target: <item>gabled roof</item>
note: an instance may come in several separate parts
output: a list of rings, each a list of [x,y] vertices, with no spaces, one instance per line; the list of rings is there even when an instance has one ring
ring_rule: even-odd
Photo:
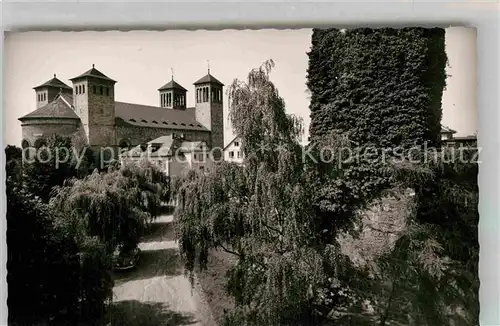
[[[59,89],[65,89],[72,90],[72,88],[57,78],[56,79],[56,74],[54,74],[54,77],[48,81],[40,85],[33,88],[34,89],[36,90],[40,88],[47,87],[51,87]]]
[[[76,80],[81,78],[90,77],[101,79],[113,82],[117,83],[116,82],[116,81],[108,77],[101,72],[94,68],[94,64],[91,69],[76,77],[69,79],[72,81]]]
[[[59,119],[74,119],[79,120],[79,118],[74,111],[62,97],[56,97],[56,99],[44,106],[35,110],[18,119],[21,121],[28,119],[52,118]]]
[[[159,87],[158,91],[172,89],[179,89],[184,91],[188,91],[186,89],[172,79],[172,80],[167,83],[160,88]]]
[[[235,140],[239,139],[239,136],[236,136],[228,143],[227,144],[224,148],[223,150],[225,151],[232,143],[234,143]]]
[[[225,85],[222,83],[209,73],[208,74],[201,78],[193,84],[195,85],[207,83],[211,83],[216,84],[223,86]]]
[[[68,93],[60,92],[56,97],[55,99],[59,98],[57,97],[62,97],[63,100],[67,102],[68,106],[69,106],[73,108],[73,95]]]
[[[207,131],[209,130],[197,121],[196,121],[193,108],[188,108],[184,110],[169,109],[165,108],[122,102],[115,102],[115,117],[120,118],[126,123],[132,125],[140,127],[169,128],[168,129],[188,130]]]

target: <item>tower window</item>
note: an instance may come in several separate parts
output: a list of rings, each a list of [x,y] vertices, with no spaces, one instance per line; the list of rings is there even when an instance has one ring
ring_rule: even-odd
[[[82,92],[84,95],[85,91],[85,85],[82,85]]]
[[[40,101],[40,94],[37,94],[37,100]]]
[[[94,86],[93,84],[93,93],[96,94],[97,93],[96,88],[95,84]]]
[[[46,98],[46,93],[43,93],[43,99],[45,102]]]
[[[110,92],[109,87],[106,87],[106,96],[109,96]]]
[[[103,95],[103,86],[100,86],[100,95]]]

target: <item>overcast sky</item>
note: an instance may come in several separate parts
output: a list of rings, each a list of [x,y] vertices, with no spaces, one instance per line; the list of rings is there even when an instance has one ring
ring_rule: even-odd
[[[271,77],[286,103],[287,111],[305,118],[306,138],[309,119],[309,102],[306,90],[306,72],[312,31],[308,29],[296,30],[274,30],[246,31],[226,30],[222,31],[114,32],[34,32],[7,34],[5,41],[4,78],[4,143],[21,145],[21,124],[17,119],[35,109],[35,93],[32,88],[52,78],[53,74],[72,87],[70,79],[91,68],[92,64],[103,73],[117,81],[115,88],[115,100],[150,105],[159,105],[158,88],[171,79],[171,70],[174,70],[174,79],[188,90],[188,106],[194,106],[194,82],[207,73],[207,60],[210,64],[211,74],[228,86],[235,78],[245,79],[250,70],[259,66],[267,59],[273,59],[276,65]],[[457,135],[468,135],[476,132],[476,76],[475,67],[476,59],[476,30],[461,28],[447,29],[446,43],[449,62],[447,88],[443,95],[443,124],[457,131]],[[227,118],[227,95],[225,101],[225,142],[231,141],[232,134]]]

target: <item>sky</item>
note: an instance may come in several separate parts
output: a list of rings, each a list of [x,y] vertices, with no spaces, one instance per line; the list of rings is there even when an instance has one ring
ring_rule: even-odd
[[[286,104],[287,112],[302,117],[304,121],[306,140],[309,123],[309,102],[306,83],[306,74],[312,29],[293,30],[278,30],[168,31],[164,32],[146,31],[121,32],[117,31],[103,32],[31,32],[6,34],[4,46],[4,104],[3,116],[4,144],[21,145],[21,124],[18,118],[34,110],[36,102],[34,87],[52,78],[55,73],[60,80],[71,86],[69,79],[89,70],[92,66],[117,82],[115,86],[115,100],[146,105],[159,105],[159,97],[157,89],[170,80],[173,72],[175,80],[188,90],[187,101],[188,106],[194,106],[194,82],[206,74],[209,64],[211,74],[226,85],[230,85],[234,79],[245,80],[250,70],[259,67],[265,60],[272,59],[276,65],[271,74],[271,79],[278,89]],[[457,131],[457,137],[475,133],[477,126],[475,91],[476,79],[476,33],[474,29],[450,28],[446,30],[446,49],[449,60],[447,87],[443,94],[443,124]],[[232,139],[233,135],[228,118],[227,95],[224,95],[225,144]]]

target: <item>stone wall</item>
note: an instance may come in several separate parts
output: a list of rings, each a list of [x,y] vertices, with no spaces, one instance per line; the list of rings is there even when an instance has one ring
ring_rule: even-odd
[[[83,86],[86,91],[79,94],[73,92],[75,111],[81,119],[88,141],[91,146],[107,146],[116,144],[115,119],[115,111],[114,86],[113,82],[95,78],[89,78],[76,81],[72,84],[75,92],[78,86]]]
[[[88,119],[89,129],[89,143],[93,146],[103,146],[116,145],[115,120],[115,110],[114,87],[114,83],[108,81],[96,79],[97,80],[89,79],[88,86],[89,97],[88,98],[88,105],[89,115]],[[96,91],[94,94],[94,86]]]
[[[356,266],[363,266],[373,261],[385,253],[390,252],[407,227],[409,220],[413,213],[414,203],[414,191],[411,189],[402,189],[396,188],[391,190],[391,194],[374,201],[365,209],[358,212],[360,218],[357,226],[361,232],[355,236],[348,234],[343,234],[338,238],[341,246],[341,251],[349,257]]]
[[[70,137],[76,132],[80,126],[80,121],[71,119],[32,119],[34,120],[29,120],[22,123],[22,139],[28,142],[29,146],[34,146],[37,139],[45,139],[49,138],[54,135],[59,135],[63,136]]]

